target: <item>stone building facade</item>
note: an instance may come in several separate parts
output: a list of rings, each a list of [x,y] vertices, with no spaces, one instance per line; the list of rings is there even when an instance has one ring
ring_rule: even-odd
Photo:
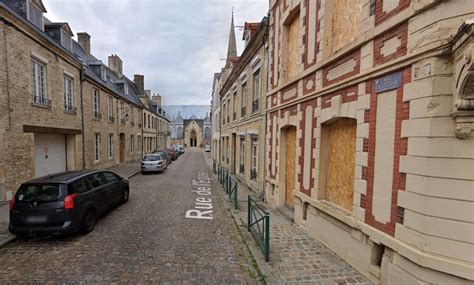
[[[122,73],[122,60],[116,55],[109,56],[108,67],[91,54],[90,36],[86,33],[78,33],[78,42],[72,39],[73,33],[68,23],[53,23],[42,15],[46,10],[41,0],[5,0],[0,2],[0,118],[0,201],[10,200],[20,183],[32,178],[52,173],[90,168],[105,168],[115,166],[124,162],[140,159],[143,154],[143,111],[149,109],[155,120],[155,125],[161,125],[164,130],[169,130],[169,121],[161,109],[146,106],[138,98],[143,94],[137,85]],[[156,128],[153,132],[158,143],[170,132],[159,133]]]
[[[240,180],[243,184],[248,186],[260,195],[262,195],[264,180],[265,118],[265,96],[267,76],[266,64],[267,60],[267,51],[268,19],[264,18],[261,23],[245,23],[243,37],[245,41],[245,48],[238,60],[229,63],[223,70],[221,80],[222,84],[219,90],[220,96],[221,115],[220,132],[222,153],[218,161]],[[229,61],[235,55],[230,52],[234,49],[230,46],[228,56]],[[230,45],[235,44],[235,40],[231,38]],[[232,19],[231,32],[235,28]]]
[[[220,104],[220,97],[219,93],[221,85],[220,77],[221,79],[221,73],[215,73],[214,75],[212,92],[211,109],[211,156],[213,160],[219,161],[221,155],[220,142],[220,111],[221,113]]]
[[[445,1],[375,0],[340,0],[330,1],[270,0],[269,73],[269,90],[267,94],[266,183],[266,201],[276,208],[289,208],[293,212],[294,220],[371,280],[385,284],[472,284],[474,279],[473,190],[474,183],[473,84],[473,30],[474,6],[470,0]]]

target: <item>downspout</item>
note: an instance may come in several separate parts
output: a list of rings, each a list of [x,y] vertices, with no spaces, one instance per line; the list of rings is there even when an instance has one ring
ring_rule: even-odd
[[[81,111],[81,121],[82,141],[82,169],[86,169],[86,164],[85,145],[85,129],[84,110],[84,104],[83,87],[83,83],[85,80],[84,74],[84,70],[83,66],[81,66],[80,75],[80,91]]]
[[[267,98],[269,75],[268,77],[269,71],[269,48],[267,40],[268,38],[270,18],[270,13],[268,13],[267,22],[266,32],[264,40],[265,44],[264,55],[265,64],[265,68],[266,72],[265,73],[266,77],[265,90],[265,113],[264,132],[265,136],[264,141],[264,166],[263,175],[264,173],[263,180],[264,178],[263,185],[263,200],[266,204],[266,184],[267,166],[266,162],[265,164],[267,155],[266,156],[267,150],[267,141],[266,134],[267,136],[268,118],[268,111],[267,113],[268,106],[268,102]]]
[[[10,93],[9,66],[8,60],[7,41],[7,34],[5,29],[3,29],[4,42],[5,58],[5,62],[6,82],[6,88],[7,100],[7,104],[8,112],[7,110],[8,118],[8,126],[7,131],[10,131],[11,125],[11,116],[10,97]],[[5,21],[3,23],[6,25]]]

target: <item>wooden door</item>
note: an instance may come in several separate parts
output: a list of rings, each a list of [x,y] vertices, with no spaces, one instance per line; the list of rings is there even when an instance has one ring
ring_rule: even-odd
[[[296,151],[296,128],[292,127],[285,130],[286,136],[286,185],[285,202],[289,207],[294,207],[295,183],[295,161]]]
[[[353,203],[355,165],[356,133],[357,124],[355,119],[343,118],[327,126],[328,130],[328,141],[326,189],[326,200],[351,211]]]
[[[124,162],[125,160],[125,137],[122,133],[120,136],[120,163]]]

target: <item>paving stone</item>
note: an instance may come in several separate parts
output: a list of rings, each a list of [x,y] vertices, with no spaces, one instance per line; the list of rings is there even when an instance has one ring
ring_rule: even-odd
[[[119,206],[100,220],[93,232],[86,235],[78,235],[30,240],[18,239],[0,248],[0,284],[9,283],[55,283],[72,284],[83,283],[108,284],[112,282],[138,284],[158,283],[179,284],[257,284],[249,253],[238,238],[238,232],[229,213],[216,193],[215,184],[212,185],[213,212],[214,220],[184,219],[186,210],[193,209],[197,195],[191,192],[192,179],[196,179],[199,172],[210,173],[201,151],[188,150],[185,154],[172,164],[165,173],[159,174],[138,175],[130,180],[131,186],[130,200],[127,204]],[[247,270],[253,270],[251,275]]]

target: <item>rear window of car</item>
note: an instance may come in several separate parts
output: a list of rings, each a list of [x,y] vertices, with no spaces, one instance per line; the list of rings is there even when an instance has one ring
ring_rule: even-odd
[[[158,153],[157,155],[150,156],[146,156],[144,159],[144,161],[158,161],[162,158],[161,157]]]
[[[60,184],[28,184],[26,185],[22,185],[18,191],[16,195],[16,201],[21,202],[50,202],[57,201],[61,194],[60,189]]]
[[[104,172],[105,180],[106,178],[107,183],[111,183],[114,182],[119,181],[119,178],[114,174],[110,172]]]
[[[92,174],[87,177],[87,180],[89,184],[92,188],[97,188],[107,183],[105,180],[105,179],[101,173],[94,173],[96,174]]]
[[[88,191],[89,189],[89,188],[85,180],[85,178],[82,178],[72,183],[69,187],[69,194],[76,193],[83,193]]]

